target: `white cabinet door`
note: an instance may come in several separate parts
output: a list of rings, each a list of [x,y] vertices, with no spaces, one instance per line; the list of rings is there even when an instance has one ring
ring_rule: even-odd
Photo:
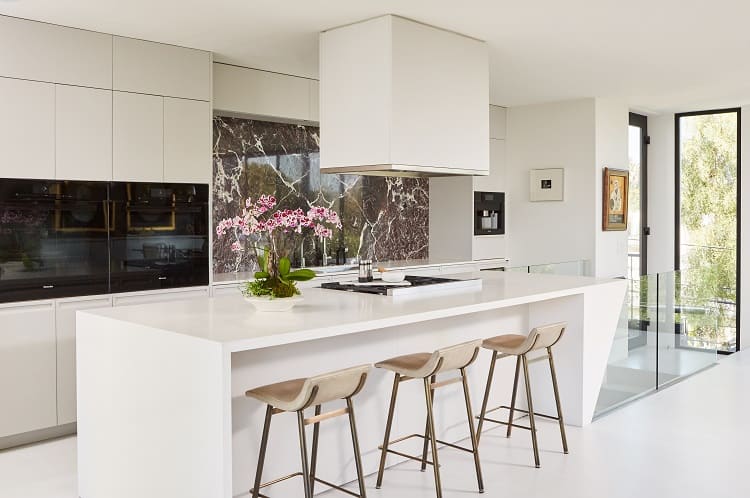
[[[56,400],[56,365],[54,309],[53,301],[38,302],[0,306],[0,399],[2,403],[0,411],[0,437],[51,427],[57,425]]]
[[[310,83],[309,79],[228,65],[219,63],[214,65],[214,109],[224,111],[301,120],[310,120]]]
[[[117,295],[113,295],[113,306],[124,306],[168,301],[175,300],[191,299],[205,297],[209,296],[209,287],[201,287],[199,288],[191,288],[167,290],[152,291],[140,293]]]
[[[297,282],[297,287],[301,290],[309,288],[320,287],[321,283],[327,282],[350,279],[353,277],[348,275],[347,276],[329,277],[317,277],[311,280],[299,282]]]
[[[232,284],[227,284],[217,285],[213,286],[212,293],[213,297],[236,296],[241,295],[241,284],[237,283]]]
[[[474,191],[491,192],[504,192],[506,189],[505,177],[506,161],[506,144],[505,140],[489,139],[490,157],[490,174],[487,176],[477,176],[473,177]]]
[[[164,170],[164,134],[163,97],[119,92],[114,92],[113,97],[113,180],[120,181],[162,182]]]
[[[506,254],[506,242],[505,235],[482,235],[473,237],[473,260],[483,260],[504,258]]]
[[[107,181],[112,179],[112,91],[62,85],[56,85],[56,179],[72,180]]]
[[[309,85],[309,109],[310,107],[309,116],[309,120],[317,123],[320,119],[319,109],[320,105],[320,100],[319,96],[320,92],[320,86],[318,80],[310,80]]]
[[[0,75],[25,79],[110,89],[112,85],[112,36],[105,34],[15,18],[1,16],[0,21]]]
[[[479,268],[477,264],[458,264],[456,265],[448,265],[442,266],[440,270],[441,274],[446,275],[462,273],[469,273],[479,271]]]
[[[491,104],[489,113],[490,119],[490,139],[506,139],[506,108],[492,105]]]
[[[76,422],[76,311],[111,307],[111,296],[57,300],[55,316],[57,346],[57,424],[61,425]]]
[[[19,80],[4,78],[0,78],[0,178],[28,178],[53,179],[55,172],[55,89],[53,84]]]
[[[421,276],[437,276],[441,274],[441,270],[439,266],[430,267],[416,268],[410,269],[408,268],[403,270],[406,275]]]
[[[117,90],[210,101],[211,58],[209,52],[129,38],[115,36],[113,43],[113,89]]]
[[[212,171],[211,148],[212,139],[211,114],[211,107],[209,102],[172,98],[164,98],[164,181],[168,182],[199,183],[209,183]]]

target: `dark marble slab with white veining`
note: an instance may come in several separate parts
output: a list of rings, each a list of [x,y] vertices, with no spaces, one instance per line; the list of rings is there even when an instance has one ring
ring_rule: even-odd
[[[334,257],[341,246],[348,249],[347,258],[360,257],[377,261],[422,259],[428,257],[429,224],[429,181],[425,179],[319,174],[319,127],[216,116],[214,120],[214,199],[213,206],[214,226],[220,219],[238,214],[246,197],[256,198],[262,194],[274,194],[279,200],[279,208],[307,208],[313,204],[333,208],[341,215],[343,226],[326,245],[327,254]],[[214,233],[213,252],[215,273],[255,270],[256,264],[252,248],[238,256],[230,251],[231,237],[218,239]],[[301,242],[298,235],[290,239],[284,251],[296,265],[301,265],[303,253],[306,266],[321,265],[323,248],[319,240],[310,235]]]

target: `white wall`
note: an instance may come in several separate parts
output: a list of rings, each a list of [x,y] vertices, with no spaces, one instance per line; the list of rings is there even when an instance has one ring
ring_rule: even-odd
[[[596,204],[595,212],[599,214],[594,221],[595,240],[596,246],[595,251],[596,255],[594,272],[596,276],[605,277],[618,277],[625,276],[627,272],[627,231],[606,231],[601,230],[602,222],[602,205],[603,189],[602,172],[604,167],[623,169],[628,169],[628,141],[627,134],[629,119],[629,108],[625,102],[616,100],[597,98],[595,104],[596,166],[593,171],[596,190],[594,197]]]
[[[605,277],[623,276],[626,272],[627,262],[627,232],[601,232],[602,168],[606,166],[617,168],[627,168],[627,142],[628,108],[625,102],[606,99],[588,98],[576,100],[508,108],[506,186],[508,255],[513,266],[518,266],[580,260],[588,260],[590,274]],[[529,202],[529,169],[565,168],[564,202]]]
[[[594,195],[596,191],[593,170],[595,162],[595,99],[584,99],[547,104],[512,107],[507,111],[506,218],[508,255],[513,266],[517,266],[585,259],[593,262],[595,254],[595,233],[593,228],[596,218]],[[564,189],[564,202],[529,202],[529,170],[540,168],[565,168]]]

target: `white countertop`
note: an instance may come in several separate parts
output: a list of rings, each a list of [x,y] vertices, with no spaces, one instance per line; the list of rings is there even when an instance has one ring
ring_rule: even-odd
[[[448,291],[416,297],[399,298],[315,288],[304,290],[304,301],[290,312],[282,313],[258,312],[240,296],[229,296],[195,299],[92,310],[83,312],[198,338],[221,344],[226,351],[234,352],[275,346],[478,312],[583,293],[597,286],[622,284],[622,281],[592,278],[506,272],[483,272],[472,274],[458,274],[454,278],[482,278],[483,289],[475,291]]]
[[[508,259],[502,258],[487,260],[470,261],[441,258],[425,258],[423,259],[397,260],[373,262],[373,268],[376,270],[380,267],[391,269],[404,269],[468,264],[491,265],[502,267],[507,265]],[[230,272],[228,273],[214,273],[213,278],[213,284],[230,284],[242,282],[249,280],[253,278],[253,272]],[[347,271],[319,273],[318,277],[326,277],[345,274],[357,274],[357,269]],[[332,267],[340,266],[331,264]]]

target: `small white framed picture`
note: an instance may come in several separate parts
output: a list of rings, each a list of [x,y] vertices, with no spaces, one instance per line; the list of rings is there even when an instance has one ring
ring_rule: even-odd
[[[548,169],[534,169],[530,170],[530,201],[534,202],[547,201],[564,201],[564,168],[550,168]]]

